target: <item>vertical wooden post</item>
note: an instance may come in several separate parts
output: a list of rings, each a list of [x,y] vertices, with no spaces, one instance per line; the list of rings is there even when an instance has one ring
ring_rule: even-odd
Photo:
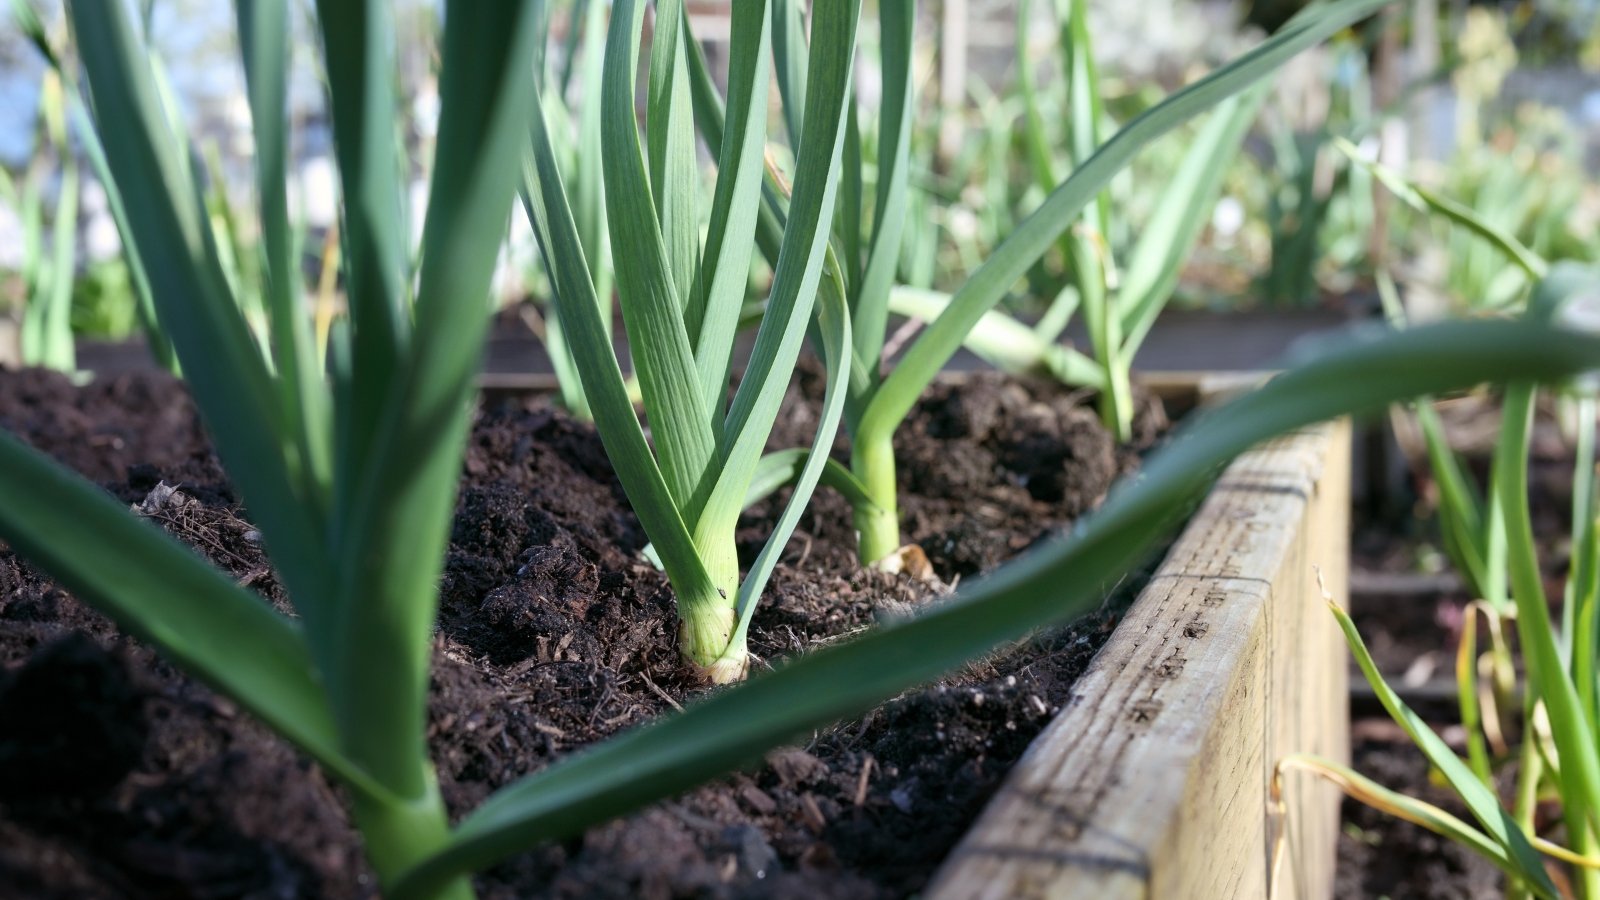
[[[1411,22],[1411,38],[1409,51],[1410,79],[1414,81],[1429,80],[1440,64],[1440,36],[1438,3],[1427,2],[1415,4],[1410,8]],[[1443,150],[1437,146],[1429,120],[1440,93],[1436,86],[1429,84],[1416,92],[1407,113],[1411,124],[1411,147],[1414,158],[1433,159]]]
[[[1371,65],[1372,108],[1381,115],[1401,98],[1403,79],[1401,56],[1401,30],[1404,20],[1399,9],[1389,8],[1379,13],[1378,27],[1379,33]],[[1381,184],[1372,185],[1374,218],[1368,248],[1369,259],[1375,267],[1386,266],[1390,215],[1393,202],[1392,194]],[[1384,115],[1379,130],[1379,162],[1403,171],[1407,156],[1408,127],[1404,115]],[[1432,3],[1420,3],[1417,7],[1432,7]]]
[[[938,161],[942,169],[959,151],[963,127],[960,113],[965,100],[968,65],[968,0],[942,0],[939,36],[939,97],[942,115],[938,144]]]

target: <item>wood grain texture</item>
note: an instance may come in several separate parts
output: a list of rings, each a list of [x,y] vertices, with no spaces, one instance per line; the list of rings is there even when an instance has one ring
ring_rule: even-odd
[[[931,898],[1266,898],[1272,841],[1286,827],[1287,852],[1275,896],[1320,900],[1331,894],[1339,798],[1333,789],[1296,774],[1287,783],[1289,814],[1281,821],[1269,806],[1269,787],[1275,760],[1289,752],[1312,752],[1342,760],[1349,754],[1345,650],[1321,589],[1343,602],[1347,592],[1350,435],[1347,425],[1336,422],[1275,440],[1241,457],[1224,474],[1050,727],[1034,743],[968,836],[948,860],[925,895]]]

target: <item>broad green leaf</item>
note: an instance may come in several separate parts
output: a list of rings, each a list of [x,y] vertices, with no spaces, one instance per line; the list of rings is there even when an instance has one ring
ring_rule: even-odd
[[[538,3],[482,4],[453,4],[442,38],[441,112],[414,313],[417,327],[401,366],[374,397],[354,396],[354,403],[378,405],[377,427],[358,468],[342,473],[353,482],[332,529],[339,564],[334,645],[343,652],[326,663],[330,694],[349,752],[406,799],[426,797],[433,785],[423,749],[427,684],[437,593],[489,317],[489,289],[500,237],[505,232],[535,97],[530,59],[538,31]],[[366,416],[367,409],[340,408],[340,417]],[[355,385],[361,387],[361,361],[358,357]]]
[[[1067,538],[1049,543],[982,579],[964,584],[956,597],[916,618],[869,632],[854,641],[818,650],[665,719],[583,752],[502,790],[460,823],[450,847],[409,874],[393,892],[398,899],[425,897],[432,886],[456,873],[477,870],[539,841],[563,837],[721,774],[810,729],[853,714],[1047,624],[1066,622],[1099,607],[1103,588],[1129,569],[1192,505],[1224,464],[1262,439],[1343,414],[1375,414],[1406,398],[1465,388],[1486,378],[1556,380],[1592,367],[1600,356],[1600,339],[1521,323],[1474,322],[1441,325],[1329,347],[1258,390],[1198,417],[1149,459],[1140,477],[1122,485]]]
[[[812,450],[805,448],[793,448],[764,455],[758,465],[744,501],[746,509],[767,498],[781,488],[794,485],[812,457]],[[827,458],[818,484],[836,490],[853,506],[871,506],[873,501],[865,488],[848,468],[835,460]]]
[[[603,166],[595,164],[602,154],[602,128],[601,103],[595,102],[603,79],[607,15],[607,3],[581,0],[586,9],[583,39],[583,84],[586,95],[578,110],[577,159],[584,161],[573,174],[574,188],[574,213],[587,257],[591,262],[595,293],[607,333],[611,331],[612,289],[612,270],[604,191]]]
[[[798,0],[772,0],[772,46],[777,74],[777,80],[790,148],[798,153],[804,126],[802,113],[806,106],[808,74],[807,37]]]
[[[410,269],[400,197],[401,180],[396,148],[393,25],[387,0],[317,0],[317,20],[321,27],[335,153],[342,179],[341,255],[350,323],[351,385],[343,388],[354,402],[337,412],[334,462],[337,491],[355,488],[378,431],[385,387],[394,377],[411,336],[410,301]],[[352,498],[340,495],[335,503],[348,507]]]
[[[690,46],[689,58],[691,81],[691,92],[697,128],[708,145],[718,147],[724,144],[725,112],[721,96],[711,75],[701,46],[696,42]],[[775,266],[782,240],[783,221],[785,216],[783,199],[769,168],[763,183],[761,204],[756,231],[757,243],[769,265]]]
[[[804,129],[812,140],[801,146],[786,226],[769,299],[749,362],[730,407],[718,447],[723,467],[704,510],[694,527],[698,545],[705,547],[704,534],[732,532],[747,487],[777,415],[804,341],[822,280],[829,243],[827,224],[832,221],[861,0],[819,0],[813,11],[813,31]]]
[[[165,656],[236,701],[356,789],[381,797],[385,793],[340,751],[333,720],[299,628],[170,537],[137,519],[108,495],[4,432],[0,434],[0,536],[24,558],[122,627],[157,646]]]
[[[962,342],[966,348],[1000,370],[1013,374],[1044,374],[1070,385],[1099,388],[1105,384],[1104,370],[1080,352],[1049,339],[1001,311],[992,310],[984,314]],[[895,314],[928,322],[935,321],[949,305],[950,296],[939,292],[899,287],[890,293],[889,308]]]
[[[699,250],[699,191],[695,137],[684,45],[693,39],[682,0],[657,0],[649,70],[646,125],[651,187],[676,297],[686,312],[698,304],[692,295],[698,281]]]
[[[837,432],[848,392],[851,352],[851,323],[844,297],[842,277],[836,268],[823,273],[835,283],[834,290],[821,292],[817,320],[826,368],[826,382],[824,400],[813,442],[796,478],[790,498],[774,525],[771,533],[741,583],[737,600],[738,623],[731,645],[741,648],[745,647],[748,628],[762,593],[810,498],[829,461],[828,454]]]

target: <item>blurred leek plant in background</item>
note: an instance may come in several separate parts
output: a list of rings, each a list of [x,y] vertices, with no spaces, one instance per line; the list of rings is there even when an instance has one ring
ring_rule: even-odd
[[[1259,101],[1259,83],[1293,54],[1326,38],[1381,4],[1346,1],[1311,10],[1263,44],[1148,109],[1101,144],[1102,121],[1083,5],[1064,10],[1064,59],[1073,100],[1068,138],[1074,149],[1072,172],[1057,185],[1038,115],[1029,130],[1036,179],[1050,191],[1038,208],[1015,228],[950,297],[920,291],[894,291],[892,281],[871,281],[873,256],[851,256],[852,249],[878,246],[864,239],[860,223],[866,219],[881,230],[905,204],[893,194],[897,181],[883,159],[905,160],[907,132],[879,126],[878,192],[872,220],[846,215],[840,239],[856,337],[845,423],[851,438],[850,486],[863,563],[879,563],[900,549],[893,436],[918,397],[965,342],[996,351],[1028,327],[998,319],[995,308],[1052,248],[1063,247],[1072,266],[1073,291],[1057,301],[1031,336],[1000,356],[1005,367],[1041,366],[1100,389],[1102,416],[1118,435],[1129,433],[1133,403],[1128,371],[1133,353],[1176,285],[1178,275],[1215,198],[1226,158],[1235,151]],[[1199,114],[1214,110],[1128,263],[1109,291],[1105,188],[1145,145]],[[911,100],[894,86],[910,84],[909,37],[904,54],[891,51],[891,30],[884,26],[884,100],[880,117],[908,116]],[[896,360],[885,359],[883,323],[895,306],[929,322]],[[1094,341],[1095,359],[1052,347],[1061,326],[1081,306]],[[885,244],[886,252],[899,253],[898,244]],[[847,184],[857,183],[847,166]]]
[[[76,367],[75,339],[72,319],[74,287],[78,276],[78,217],[82,176],[78,153],[87,160],[121,241],[133,309],[157,363],[168,369],[176,369],[176,357],[157,320],[148,277],[134,250],[126,208],[110,172],[106,154],[79,89],[74,60],[67,57],[71,41],[53,38],[29,0],[10,0],[10,17],[46,64],[40,96],[41,137],[47,137],[60,170],[56,210],[49,248],[43,244],[38,174],[33,172],[20,197],[8,177],[0,170],[0,199],[21,210],[25,236],[23,281],[30,287],[21,332],[20,362],[72,372]],[[77,138],[76,148],[67,136]]]
[[[1278,765],[1319,772],[1361,801],[1429,829],[1486,857],[1508,876],[1511,897],[1600,896],[1600,619],[1600,496],[1596,492],[1596,383],[1591,376],[1555,384],[1548,391],[1575,432],[1570,556],[1559,624],[1552,619],[1529,506],[1529,464],[1536,390],[1528,381],[1510,383],[1500,399],[1503,422],[1485,486],[1477,485],[1467,465],[1450,446],[1447,431],[1430,398],[1422,398],[1413,406],[1439,496],[1438,511],[1445,553],[1475,599],[1468,605],[1454,672],[1467,753],[1463,760],[1403,702],[1375,665],[1348,613],[1332,606],[1361,669],[1389,714],[1399,723],[1470,812],[1475,825],[1421,801],[1393,792],[1336,762],[1293,756]],[[1372,175],[1411,209],[1492,247],[1491,255],[1519,271],[1528,287],[1517,300],[1516,317],[1535,323],[1558,322],[1590,333],[1600,328],[1600,270],[1569,262],[1554,265],[1466,205],[1416,185],[1394,171],[1367,160],[1353,144],[1338,144],[1354,165]],[[1534,813],[1541,797],[1559,797],[1565,841],[1557,844],[1540,833]],[[1407,313],[1390,275],[1380,270],[1378,284],[1390,322],[1397,329],[1407,327]],[[1496,776],[1513,763],[1517,780],[1512,802],[1502,804]],[[1560,890],[1545,869],[1549,861],[1570,864],[1570,886]],[[1527,686],[1519,697],[1513,646],[1520,648],[1527,674]],[[1489,644],[1480,657],[1476,626],[1482,616]]]

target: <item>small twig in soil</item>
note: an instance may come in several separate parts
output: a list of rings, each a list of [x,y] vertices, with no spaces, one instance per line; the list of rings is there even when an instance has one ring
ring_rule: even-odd
[[[564,730],[556,726],[537,721],[533,721],[532,726],[538,732],[554,737],[563,739],[567,736]]]
[[[864,757],[858,777],[853,803],[855,807],[860,807],[865,803],[871,773],[875,762],[874,757],[869,753]]]
[[[815,832],[819,834],[825,830],[827,822],[813,795],[805,792],[801,797],[802,813],[807,825]]]
[[[881,358],[886,360],[891,359],[920,331],[924,324],[920,319],[907,319],[884,343]]]
[[[798,558],[791,564],[796,568],[802,567],[809,557],[812,551],[813,545],[812,537],[802,534],[798,536],[804,540],[804,546]]]
[[[647,674],[641,673],[641,678],[648,688],[676,711],[683,712],[683,707],[666,692],[655,683]]]

